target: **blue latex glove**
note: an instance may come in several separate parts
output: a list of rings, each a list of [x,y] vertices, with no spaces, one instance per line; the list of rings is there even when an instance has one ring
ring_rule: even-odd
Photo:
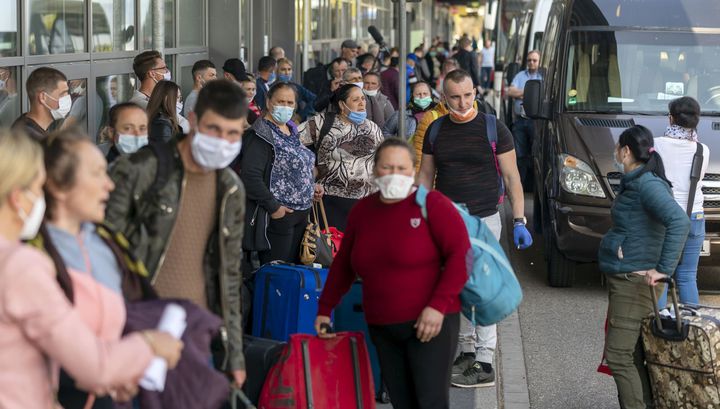
[[[530,233],[524,224],[520,223],[515,224],[513,231],[515,247],[521,250],[527,249],[532,245],[533,241],[532,237]]]

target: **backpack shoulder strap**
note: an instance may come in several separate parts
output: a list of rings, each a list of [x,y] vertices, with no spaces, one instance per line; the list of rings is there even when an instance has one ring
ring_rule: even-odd
[[[686,210],[688,217],[692,217],[692,210],[694,202],[697,186],[699,182],[702,171],[702,167],[704,159],[703,154],[704,149],[702,143],[697,142],[697,148],[692,161],[690,177],[691,182],[688,194],[688,201],[687,205]]]
[[[485,113],[486,128],[488,139],[491,144],[493,149],[493,153],[495,154],[498,139],[497,128],[497,121],[495,116],[489,113]]]
[[[325,137],[330,131],[333,125],[336,115],[334,112],[326,112],[324,116],[324,121],[317,138],[317,143],[314,145],[319,149]]]
[[[429,140],[430,144],[434,151],[434,145],[438,136],[439,131],[441,126],[444,121],[445,116],[442,116],[435,119],[430,125],[428,129],[428,133],[426,136]],[[435,111],[431,111],[434,112],[433,116],[438,115]]]
[[[417,189],[416,194],[415,200],[417,205],[420,206],[421,210],[422,217],[427,221],[428,220],[427,205],[427,200],[428,190],[423,185],[419,185]]]
[[[155,156],[157,160],[157,165],[156,174],[153,182],[149,189],[144,193],[148,194],[159,191],[168,182],[170,174],[170,170],[173,158],[172,152],[169,145],[165,143],[151,143],[146,146]]]

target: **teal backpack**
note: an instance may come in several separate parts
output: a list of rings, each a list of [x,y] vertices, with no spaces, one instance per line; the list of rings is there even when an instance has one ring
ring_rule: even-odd
[[[522,299],[522,290],[511,265],[500,244],[485,223],[479,217],[470,215],[465,206],[454,204],[457,210],[463,219],[469,235],[473,257],[473,263],[468,280],[460,295],[463,315],[475,325],[487,326],[498,323],[511,314],[518,308]],[[416,202],[421,208],[423,218],[429,223],[426,205],[426,200],[428,192],[424,186],[420,186],[416,193]]]

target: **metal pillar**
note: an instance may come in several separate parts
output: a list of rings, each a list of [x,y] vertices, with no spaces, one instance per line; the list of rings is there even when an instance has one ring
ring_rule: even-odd
[[[407,40],[407,23],[406,0],[398,0],[398,15],[399,19],[398,30],[398,37],[400,45],[399,67],[399,99],[398,108],[399,114],[398,135],[401,139],[406,137],[406,117],[405,113],[406,109],[407,93],[407,67],[406,58],[408,53]]]
[[[152,45],[153,49],[162,53],[164,49],[165,39],[165,24],[164,12],[165,14],[164,0],[152,0],[153,20],[153,28]]]
[[[311,7],[310,0],[303,0],[303,34],[302,57],[302,69],[301,73],[296,74],[296,78],[300,81],[301,76],[299,75],[305,72],[310,68],[309,64],[310,58],[310,23]]]

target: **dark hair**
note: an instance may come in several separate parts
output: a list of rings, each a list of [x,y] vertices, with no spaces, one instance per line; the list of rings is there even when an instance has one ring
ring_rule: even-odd
[[[199,60],[193,64],[192,71],[192,76],[194,81],[196,75],[201,71],[204,71],[210,68],[216,69],[216,66],[209,60]]]
[[[685,96],[671,101],[668,106],[670,115],[671,115],[675,124],[684,128],[696,129],[700,119],[700,113],[701,109],[699,103],[694,98]]]
[[[636,160],[644,164],[644,167],[639,175],[641,175],[647,172],[651,172],[666,182],[672,187],[671,183],[666,176],[663,161],[659,153],[655,151],[654,144],[654,138],[649,129],[641,125],[635,125],[623,131],[619,137],[618,146],[620,148],[627,146],[630,150]]]
[[[406,149],[412,160],[413,168],[416,166],[417,159],[414,148],[409,145],[408,142],[403,139],[396,137],[391,137],[384,140],[377,148],[375,152],[374,159],[374,165],[376,166],[380,158],[383,151],[389,148],[397,147]]]
[[[443,84],[443,90],[444,92],[446,87],[449,82],[458,83],[462,82],[466,79],[472,80],[472,78],[467,71],[460,69],[451,71],[446,74]]]
[[[114,105],[110,108],[108,115],[108,126],[115,128],[119,117],[123,111],[131,109],[138,109],[145,113],[147,112],[143,108],[136,104],[132,102],[125,102]]]
[[[262,57],[261,57],[258,63],[258,71],[261,72],[265,72],[274,70],[277,64],[277,61],[272,57],[268,56],[264,56]]]
[[[36,95],[41,92],[45,92],[50,93],[57,89],[58,82],[67,81],[67,77],[60,71],[56,69],[48,67],[40,67],[31,73],[26,82],[26,90],[31,103],[35,100]]]
[[[458,43],[459,47],[465,48],[466,47],[472,44],[472,40],[468,37],[462,37]]]
[[[398,67],[399,65],[399,57],[391,57],[390,60],[389,66],[392,67]]]
[[[345,102],[349,97],[350,92],[354,89],[361,89],[353,84],[345,84],[338,88],[334,93],[332,97],[332,101],[331,101],[337,112],[342,112],[342,109],[340,107],[340,101]]]
[[[429,83],[428,83],[424,81],[419,81],[411,85],[410,92],[411,96],[415,91],[415,89],[419,86],[423,86],[421,85],[427,86],[429,91],[430,91],[432,98],[432,88]]]
[[[419,51],[424,51],[424,50],[423,46],[419,46],[415,48],[414,51],[415,53]]]
[[[223,117],[229,119],[237,119],[247,117],[248,105],[245,92],[239,85],[229,80],[221,79],[208,82],[199,92],[196,104],[194,111],[199,121],[206,111],[210,110]]]
[[[374,63],[375,58],[372,54],[368,53],[365,53],[357,57],[358,65],[361,65],[365,63],[369,60],[372,60]]]
[[[157,59],[162,59],[162,54],[158,51],[154,50],[150,50],[141,53],[136,56],[133,61],[133,70],[135,74],[140,81],[144,81],[149,71],[154,68]]]
[[[88,135],[78,127],[73,127],[52,133],[45,142],[44,149],[44,161],[47,177],[44,187],[45,195],[47,204],[45,216],[46,221],[52,219],[54,215],[55,200],[49,187],[63,191],[71,189],[76,183],[79,160],[77,153],[78,151],[77,147],[83,143],[92,143]]]
[[[343,63],[350,65],[350,63],[347,59],[340,57],[338,57],[331,61],[330,66],[331,67],[334,65],[339,65]]]
[[[179,130],[176,108],[177,101],[180,90],[178,85],[171,81],[160,80],[156,85],[151,94],[147,107],[148,120],[153,121],[157,116],[161,114],[169,118],[173,129],[173,134],[177,134]]]
[[[284,82],[275,82],[270,88],[267,93],[266,98],[266,103],[272,99],[277,92],[283,89],[289,89],[293,91],[295,98],[296,104],[296,108],[299,98],[299,94],[297,88],[293,84]],[[267,107],[261,107],[263,111],[267,110]]]

